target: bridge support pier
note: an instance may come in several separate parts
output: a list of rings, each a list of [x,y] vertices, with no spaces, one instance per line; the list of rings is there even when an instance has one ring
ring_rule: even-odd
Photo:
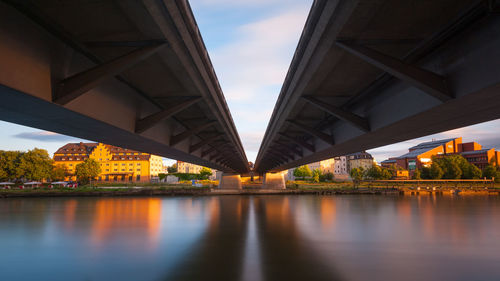
[[[239,174],[237,174],[223,173],[220,179],[219,184],[219,189],[234,189],[241,190],[242,188],[241,178]]]
[[[264,176],[263,185],[263,189],[286,189],[285,180],[283,172],[280,172],[276,173],[266,173]]]

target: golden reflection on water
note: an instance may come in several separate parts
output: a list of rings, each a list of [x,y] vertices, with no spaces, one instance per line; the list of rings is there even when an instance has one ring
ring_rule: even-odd
[[[118,198],[110,198],[108,199],[99,199],[95,205],[94,217],[92,222],[91,239],[93,245],[98,246],[114,238],[113,235],[118,231],[139,231],[143,237],[149,241],[149,246],[153,247],[157,245],[159,240],[162,204],[162,200],[158,198],[138,198],[125,200]]]
[[[333,227],[335,227],[336,211],[336,207],[335,200],[332,198],[325,198],[327,197],[320,199],[320,206],[321,224],[323,229]]]

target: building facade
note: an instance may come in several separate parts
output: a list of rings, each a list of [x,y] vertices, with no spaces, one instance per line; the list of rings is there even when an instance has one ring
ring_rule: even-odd
[[[203,167],[204,166],[202,166],[181,161],[177,161],[177,172],[180,173],[189,173],[198,174]]]
[[[146,182],[157,176],[164,171],[162,157],[137,151],[100,143],[81,143],[69,143],[58,149],[54,154],[54,163],[65,165],[69,174],[67,180],[76,180],[75,174],[76,165],[89,158],[95,160],[100,164],[101,172],[97,180],[102,181],[129,181]]]
[[[423,167],[429,167],[432,163],[432,156],[441,156],[457,154],[462,156],[470,163],[475,165],[480,169],[484,169],[488,164],[499,165],[499,152],[492,148],[490,149],[485,149],[479,144],[475,142],[462,143],[462,137],[454,138],[439,140],[435,140],[428,142],[424,142],[409,148],[409,152],[398,157],[390,158],[387,160],[381,162],[382,166],[387,167],[394,164],[404,169],[409,170],[411,175],[416,169],[420,169]]]
[[[374,164],[374,160],[371,154],[364,151],[343,156],[335,157],[336,162],[335,163],[335,171],[334,173],[336,177],[340,179],[344,178],[345,179],[349,178],[350,172],[353,168],[362,168],[365,170],[371,168]]]
[[[334,168],[334,175],[349,175],[348,170],[347,157],[345,156],[334,157],[335,161]]]
[[[347,168],[348,174],[352,169],[357,168],[361,168],[365,170],[369,169],[370,168],[374,165],[374,160],[371,154],[368,153],[364,151],[363,152],[359,152],[347,155],[346,157],[347,159]]]

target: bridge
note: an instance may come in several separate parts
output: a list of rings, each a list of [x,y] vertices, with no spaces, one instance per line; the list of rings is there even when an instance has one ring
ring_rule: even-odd
[[[239,137],[189,5],[186,1],[36,1],[0,1],[0,91],[2,99],[0,105],[0,119],[19,124],[168,157],[209,167],[229,173],[245,173],[249,171],[248,163]]]
[[[191,10],[187,1],[126,0],[122,1],[68,1],[64,2],[5,0],[0,3],[0,119],[11,122],[160,155],[225,171],[221,186],[241,188],[239,174],[250,172],[247,159]],[[500,118],[500,6],[497,0],[442,0],[438,1],[362,0],[337,1],[315,0],[312,7],[256,159],[255,172],[265,175],[265,186],[275,188],[285,188],[281,171],[304,164],[465,126]]]
[[[260,173],[277,172],[309,163],[482,122],[500,118],[500,8],[497,1],[464,1],[460,0],[424,1],[398,1],[394,0],[372,1],[336,1],[316,0],[311,10],[259,151],[254,169]]]

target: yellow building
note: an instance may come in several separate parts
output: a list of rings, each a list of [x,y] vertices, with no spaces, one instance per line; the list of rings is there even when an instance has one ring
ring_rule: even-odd
[[[69,143],[58,149],[54,155],[54,164],[63,164],[67,167],[69,174],[73,175],[77,164],[81,163],[86,159],[90,158],[96,160],[101,165],[101,173],[97,179],[101,181],[149,181],[153,177],[157,176],[164,171],[162,157],[137,151],[99,143]],[[75,180],[75,176],[69,176],[70,179]]]
[[[203,167],[199,165],[193,164],[186,162],[181,161],[177,161],[177,171],[180,173],[189,173],[198,174]]]

